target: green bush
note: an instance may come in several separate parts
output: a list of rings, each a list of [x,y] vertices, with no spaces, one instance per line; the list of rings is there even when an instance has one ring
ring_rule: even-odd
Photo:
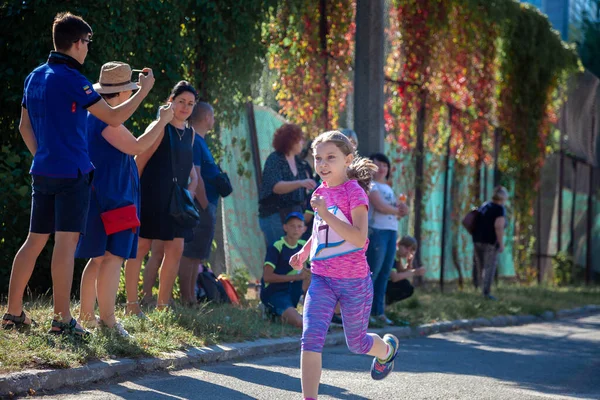
[[[153,67],[157,83],[143,105],[126,124],[136,134],[141,133],[154,117],[158,106],[165,101],[175,83],[185,78],[195,85],[204,100],[214,104],[217,120],[222,125],[232,124],[238,118],[240,106],[250,97],[252,85],[260,76],[266,45],[262,40],[262,28],[277,5],[277,0],[236,1],[232,0],[200,0],[196,1],[150,0],[142,2],[129,0],[81,1],[74,4],[56,0],[34,1],[7,0],[0,4],[0,76],[4,89],[0,101],[0,122],[3,147],[0,165],[0,245],[2,264],[0,268],[0,290],[6,293],[13,258],[26,237],[29,223],[30,193],[30,179],[28,172],[31,160],[18,131],[24,79],[35,67],[45,62],[52,47],[51,28],[55,14],[67,10],[83,17],[94,30],[93,42],[82,72],[92,83],[96,81],[102,64],[114,60],[127,62],[134,68]],[[45,292],[49,286],[50,243],[39,259],[30,287],[36,292]],[[77,265],[73,289],[77,288],[84,261],[80,260]]]
[[[561,286],[565,286],[573,283],[573,273],[574,263],[573,258],[564,252],[559,252],[552,260],[552,264],[554,275],[554,284]]]

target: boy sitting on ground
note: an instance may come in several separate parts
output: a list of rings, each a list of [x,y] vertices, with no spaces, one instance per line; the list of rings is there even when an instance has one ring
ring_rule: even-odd
[[[412,236],[405,236],[397,242],[397,259],[396,268],[393,268],[390,274],[390,282],[388,282],[386,293],[386,306],[406,299],[412,296],[414,289],[408,278],[415,276],[423,276],[426,271],[423,267],[414,268],[413,265],[414,256],[417,249],[417,242]],[[406,264],[402,265],[401,259],[406,259]]]
[[[302,317],[296,309],[298,303],[303,292],[303,281],[308,280],[309,273],[306,268],[300,271],[294,270],[289,263],[290,258],[304,246],[305,241],[300,239],[306,230],[303,214],[297,212],[292,212],[286,216],[283,226],[286,235],[268,247],[264,265],[261,293],[261,301],[269,314],[280,318],[285,322],[293,326],[302,328]]]

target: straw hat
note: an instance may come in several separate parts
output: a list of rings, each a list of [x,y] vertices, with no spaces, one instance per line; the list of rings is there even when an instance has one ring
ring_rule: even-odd
[[[139,86],[134,82],[131,81],[132,70],[128,64],[115,61],[104,64],[101,68],[99,82],[93,85],[95,91],[101,94],[108,94],[131,90],[138,90]]]

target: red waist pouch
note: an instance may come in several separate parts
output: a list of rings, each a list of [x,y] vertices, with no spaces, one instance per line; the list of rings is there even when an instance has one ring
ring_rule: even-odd
[[[101,218],[107,235],[131,229],[134,233],[137,227],[141,224],[137,214],[137,207],[133,204],[101,213]]]

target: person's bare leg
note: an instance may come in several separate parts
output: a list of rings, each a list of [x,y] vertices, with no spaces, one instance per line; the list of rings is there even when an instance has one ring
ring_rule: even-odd
[[[334,313],[338,315],[338,316],[341,315],[341,307],[339,301],[336,305],[334,312]]]
[[[322,369],[322,354],[320,353],[308,351],[301,351],[301,379],[302,393],[304,398],[312,398],[317,399]]]
[[[196,289],[197,285],[197,281],[200,269],[200,268],[202,264],[200,260],[196,260],[198,261],[193,265],[191,278],[189,284],[189,288],[191,296],[189,301],[193,304],[197,304]]]
[[[139,305],[138,290],[140,275],[141,265],[145,256],[149,252],[152,240],[146,239],[139,237],[137,256],[135,259],[129,259],[125,264],[125,283],[127,299],[127,306],[126,313],[132,315],[138,315],[142,313],[141,309]]]
[[[70,310],[70,298],[73,278],[74,266],[74,257],[80,234],[79,232],[56,232],[55,237],[55,242],[51,264],[51,272],[53,284],[54,314],[54,320],[67,323],[71,321],[72,317]]]
[[[181,294],[182,303],[187,305],[196,304],[195,293],[195,277],[197,280],[198,268],[201,260],[185,257],[181,257],[178,274],[179,278]]]
[[[95,311],[94,311],[97,295],[97,287],[96,287],[99,268],[104,257],[97,257],[89,260],[83,272],[80,287],[80,307],[79,320],[88,322],[95,321]]]
[[[161,268],[159,278],[159,291],[157,303],[157,309],[163,309],[169,305],[172,295],[173,286],[178,273],[179,265],[183,251],[184,243],[183,238],[175,238],[173,241],[164,241],[165,256]]]
[[[25,241],[15,256],[12,267],[8,295],[8,306],[7,313],[19,317],[23,310],[23,298],[25,289],[30,279],[35,266],[36,261],[48,240],[50,234],[40,234],[30,232]],[[32,321],[28,318],[25,323],[29,325]]]
[[[284,322],[289,324],[295,327],[302,328],[303,326],[303,319],[302,315],[300,315],[296,309],[292,307],[291,307],[284,311],[282,315],[282,319]]]
[[[379,335],[375,334],[368,333],[369,336],[373,337],[374,341],[373,340],[373,345],[371,349],[367,354],[378,358],[384,360],[388,357],[388,345]]]
[[[107,327],[111,328],[116,324],[115,309],[116,298],[120,279],[120,270],[123,263],[123,258],[114,255],[107,251],[105,254],[102,264],[99,269],[97,285],[99,310],[100,314],[100,319]]]
[[[153,288],[158,276],[158,271],[163,261],[164,255],[164,241],[153,240],[151,245],[150,256],[144,267],[143,278],[143,296],[142,303],[149,304],[153,302]]]

